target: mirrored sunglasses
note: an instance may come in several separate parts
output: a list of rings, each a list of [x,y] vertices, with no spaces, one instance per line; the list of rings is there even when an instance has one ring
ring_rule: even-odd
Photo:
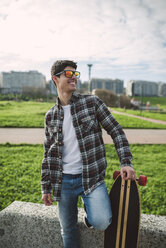
[[[65,70],[61,72],[60,72],[54,75],[59,75],[63,73],[64,73],[65,77],[70,78],[74,77],[73,76],[73,75],[78,79],[80,76],[80,72],[76,71],[69,70]]]

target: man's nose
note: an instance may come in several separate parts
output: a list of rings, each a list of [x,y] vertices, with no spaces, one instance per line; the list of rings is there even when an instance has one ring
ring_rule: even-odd
[[[72,78],[74,78],[75,80],[76,77],[74,73],[73,72]]]

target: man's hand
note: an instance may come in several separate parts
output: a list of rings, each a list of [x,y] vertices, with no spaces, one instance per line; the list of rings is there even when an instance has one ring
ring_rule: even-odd
[[[128,166],[125,166],[121,168],[121,177],[126,180],[131,179],[132,180],[136,180],[136,173],[134,169],[132,167]]]
[[[43,194],[42,197],[42,199],[45,205],[47,206],[51,206],[53,202],[53,199],[51,198],[51,194]]]

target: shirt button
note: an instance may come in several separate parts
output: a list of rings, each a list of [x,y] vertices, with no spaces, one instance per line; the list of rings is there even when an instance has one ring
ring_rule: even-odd
[[[62,121],[63,117],[63,116],[60,117]]]
[[[63,180],[59,180],[59,183],[63,182],[61,181]]]
[[[59,142],[59,145],[62,145],[62,142]]]
[[[62,132],[62,130],[63,129],[59,128],[59,132]]]
[[[60,159],[63,157],[60,155],[59,158]]]

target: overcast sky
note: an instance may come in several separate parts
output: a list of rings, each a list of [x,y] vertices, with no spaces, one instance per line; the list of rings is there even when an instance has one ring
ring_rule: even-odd
[[[78,61],[78,68],[81,72],[81,78],[83,81],[88,79],[88,63],[93,63],[91,77],[110,78],[118,78],[126,81],[130,79],[141,79],[166,82],[166,0],[69,0],[0,0],[0,71],[18,71],[37,70],[45,75],[48,81],[50,78],[50,68],[53,62],[58,59],[70,59]]]

